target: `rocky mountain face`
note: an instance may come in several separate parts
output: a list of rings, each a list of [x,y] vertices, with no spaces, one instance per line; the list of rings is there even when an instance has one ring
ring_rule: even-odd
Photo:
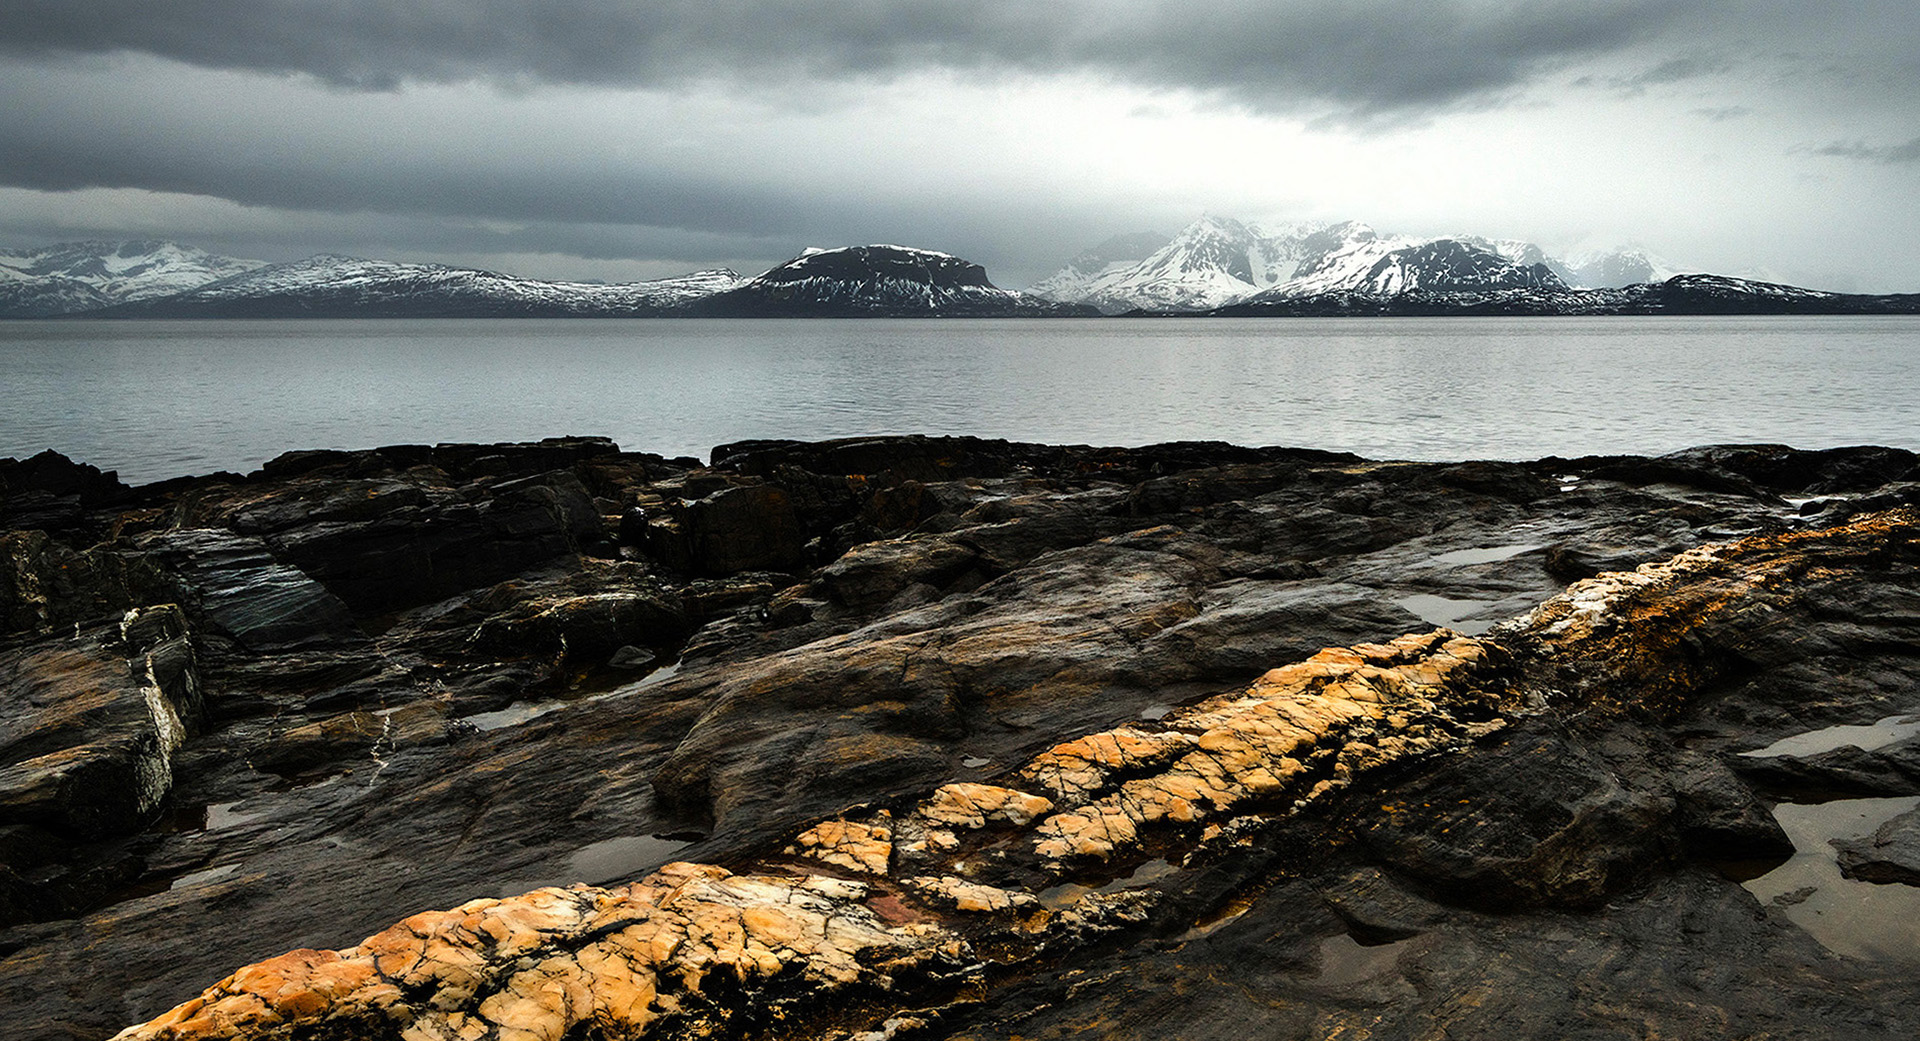
[[[202,318],[359,317],[633,317],[660,315],[691,299],[738,285],[740,277],[730,270],[705,271],[667,279],[627,284],[557,283],[438,265],[400,263],[324,255],[297,262],[267,266],[173,295],[115,307],[102,313],[107,317]]]
[[[263,262],[218,256],[199,249],[168,242],[143,240],[139,241],[69,243],[33,250],[0,252],[0,317],[40,317],[91,310],[116,304],[150,299],[188,290],[264,266]]]
[[[973,317],[1062,316],[1094,313],[1088,308],[1062,304],[994,287],[982,266],[945,253],[891,245],[875,245],[810,251],[736,287],[685,304],[680,313],[701,317]]]
[[[629,452],[597,439],[288,453],[259,470],[134,487],[53,453],[0,463],[0,991],[10,1039],[219,1038],[1111,1037],[1576,1035],[1902,1037],[1920,1028],[1920,905],[1904,808],[1920,790],[1920,736],[1896,728],[1872,748],[1822,745],[1823,727],[1872,724],[1920,709],[1920,456],[1891,449],[1702,448],[1665,456],[1419,464],[1202,443],[1112,449],[902,437],[721,445],[708,463]]]

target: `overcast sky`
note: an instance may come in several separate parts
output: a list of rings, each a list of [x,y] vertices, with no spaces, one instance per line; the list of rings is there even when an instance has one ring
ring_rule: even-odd
[[[1826,289],[1920,291],[1920,7],[1911,0],[1211,0],[5,0],[0,5],[0,246],[30,246],[80,238],[166,237],[235,255],[285,261],[321,251],[474,265],[538,277],[634,279],[725,265],[753,274],[808,247],[888,241],[946,250],[985,263],[997,284],[1020,288],[1110,234],[1175,230],[1203,213],[1272,221],[1359,219],[1388,232],[1529,238],[1557,251],[1636,243],[1686,268],[1767,276]]]

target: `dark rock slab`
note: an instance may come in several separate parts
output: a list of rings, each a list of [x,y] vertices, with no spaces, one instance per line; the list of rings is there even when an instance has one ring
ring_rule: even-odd
[[[1726,762],[1750,783],[1781,795],[1821,796],[1890,797],[1920,793],[1920,738],[1913,738],[1870,751],[1847,745],[1811,756],[1731,757]]]
[[[1849,877],[1876,883],[1897,883],[1920,886],[1920,811],[1910,811],[1888,821],[1867,838],[1837,842],[1838,860],[1842,873]]]
[[[1672,801],[1626,788],[1604,761],[1559,735],[1525,728],[1501,738],[1495,745],[1445,757],[1424,773],[1399,786],[1381,802],[1379,816],[1361,827],[1361,840],[1380,860],[1452,902],[1496,911],[1530,907],[1595,907],[1619,892],[1646,881],[1672,854]]]
[[[340,599],[298,569],[274,559],[263,539],[219,529],[174,529],[146,534],[135,541],[136,550],[167,568],[177,578],[185,597],[216,629],[230,635],[251,651],[268,652],[351,643],[365,639],[347,607]]]

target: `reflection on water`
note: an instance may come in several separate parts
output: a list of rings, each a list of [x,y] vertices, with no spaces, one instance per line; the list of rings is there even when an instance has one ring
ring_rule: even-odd
[[[1462,566],[1501,561],[1526,553],[1545,548],[1545,544],[1518,544],[1491,547],[1464,549],[1441,554],[1433,558],[1434,563],[1452,566]]]
[[[1394,603],[1433,626],[1449,628],[1466,635],[1479,635],[1488,630],[1494,623],[1492,619],[1466,620],[1470,616],[1494,606],[1495,601],[1472,599],[1458,599],[1429,594],[1412,594],[1394,599]]]
[[[1920,318],[1895,317],[1350,319],[610,321],[474,320],[0,322],[0,456],[21,456],[52,447],[140,482],[217,469],[248,470],[288,449],[452,441],[511,441],[563,434],[608,435],[629,449],[702,457],[717,443],[756,437],[815,438],[918,431],[1121,446],[1193,438],[1342,449],[1377,458],[1444,459],[1664,452],[1701,443],[1773,440],[1810,448],[1871,442],[1920,449],[1920,368],[1909,361]]]
[[[1319,947],[1319,969],[1314,982],[1328,987],[1346,987],[1395,972],[1405,941],[1368,946],[1358,943],[1351,935],[1343,933],[1322,940]]]
[[[1036,895],[1043,907],[1064,908],[1091,894],[1104,894],[1144,887],[1179,870],[1176,866],[1163,859],[1155,858],[1140,865],[1128,874],[1100,885],[1090,886],[1067,882],[1043,889]]]
[[[673,860],[675,854],[692,843],[684,839],[640,834],[618,836],[586,845],[570,853],[559,875],[547,878],[506,883],[500,890],[501,897],[516,896],[537,888],[575,884],[602,885],[620,881],[649,872]]]
[[[1805,757],[1851,745],[1865,751],[1871,751],[1920,734],[1920,715],[1903,714],[1884,718],[1870,725],[1848,725],[1836,726],[1790,736],[1760,749],[1743,752],[1745,756],[1760,758],[1786,756]]]
[[[1873,884],[1845,878],[1840,872],[1830,839],[1865,837],[1891,818],[1920,805],[1920,797],[1839,800],[1815,805],[1779,804],[1774,814],[1794,844],[1796,854],[1778,869],[1743,884],[1760,902],[1774,906],[1831,951],[1852,957],[1920,965],[1920,888],[1897,884]]]

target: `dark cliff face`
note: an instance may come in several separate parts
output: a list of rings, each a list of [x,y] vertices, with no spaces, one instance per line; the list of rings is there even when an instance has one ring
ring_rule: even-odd
[[[1803,799],[1920,794],[1920,738],[1838,758],[1758,759],[1740,754],[1794,733],[1919,709],[1920,457],[1902,450],[1723,446],[1663,456],[1386,465],[1318,451],[1195,443],[1103,449],[928,436],[722,445],[711,464],[621,451],[603,439],[289,453],[260,470],[134,488],[50,454],[0,467],[0,996],[13,1038],[100,1038],[189,999],[242,965],[297,950],[195,1007],[260,1014],[255,986],[278,988],[274,1016],[328,1015],[340,1036],[395,1037],[407,1021],[469,1015],[554,1036],[861,1031],[907,1015],[967,1038],[1092,1031],[1106,1036],[1483,1035],[1518,1022],[1530,1036],[1573,1036],[1606,1015],[1636,1036],[1911,1034],[1920,1023],[1920,987],[1900,955],[1835,959],[1789,903],[1764,906],[1738,882],[1790,853],[1770,807]],[[224,1012],[175,1021],[181,1037],[301,1035],[311,1023],[220,1020]],[[1900,878],[1910,825],[1852,855],[1856,872]],[[360,961],[334,954],[407,918]],[[623,889],[672,859],[710,864]],[[517,899],[440,916],[408,917],[499,895]],[[654,977],[674,980],[675,1011],[654,1005]]]
[[[813,252],[779,266],[737,288],[685,304],[680,313],[701,317],[976,317],[1065,316],[1096,313],[1089,308],[1060,304],[998,289],[988,280],[984,267],[948,254],[891,246],[863,246]]]
[[[770,270],[757,280],[772,285],[781,285],[818,280],[873,286],[895,281],[921,284],[936,289],[954,290],[962,287],[995,288],[988,280],[984,267],[957,257],[933,252],[886,246],[862,246],[822,251],[806,255]]]
[[[1544,263],[1517,264],[1492,252],[1449,239],[1442,239],[1420,245],[1397,255],[1401,264],[1418,275],[1416,284],[1423,290],[1434,292],[1510,289],[1566,289],[1564,284]]]

